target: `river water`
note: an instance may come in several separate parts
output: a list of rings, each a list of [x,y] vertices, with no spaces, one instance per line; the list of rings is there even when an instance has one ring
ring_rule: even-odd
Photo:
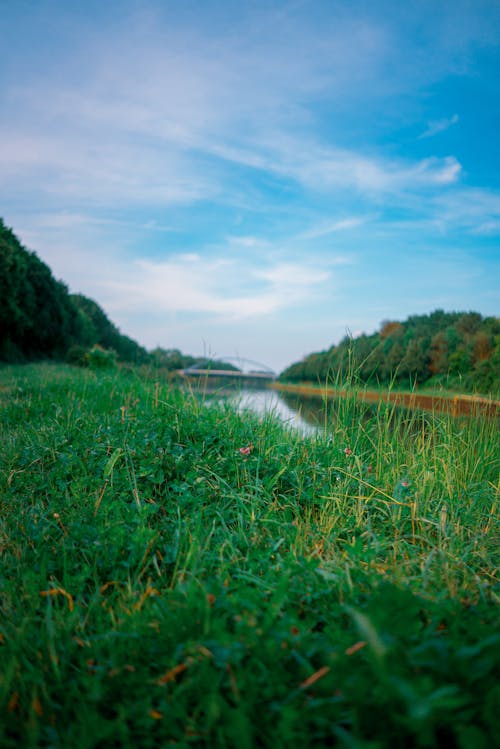
[[[277,392],[270,389],[243,389],[239,392],[225,397],[234,404],[239,411],[249,410],[259,415],[271,414],[281,420],[284,424],[292,427],[305,434],[314,434],[318,429],[318,424],[311,418],[308,419],[303,416],[302,411],[298,402],[294,405],[286,401],[284,397]]]
[[[224,388],[209,390],[203,388],[203,395],[211,400],[230,402],[239,412],[250,411],[260,416],[271,415],[281,420],[285,425],[297,430],[306,435],[311,435],[323,429],[324,417],[324,406],[321,398],[303,398],[299,396],[281,393],[271,389],[263,388]]]
[[[208,400],[224,401],[231,403],[240,411],[248,410],[260,416],[270,414],[279,419],[286,425],[306,435],[329,432],[341,406],[342,399],[326,400],[320,395],[316,396],[277,391],[266,387],[213,387],[207,388],[207,382],[198,390]],[[372,418],[377,409],[376,404],[359,402],[356,412],[359,419]],[[433,405],[439,411],[435,400],[430,404],[419,404],[419,408],[431,410]],[[402,405],[390,404],[389,410],[394,413],[401,411]],[[454,403],[453,399],[440,399],[447,403],[448,412]],[[422,425],[418,419],[414,422],[420,431]],[[425,396],[418,396],[423,400],[432,398]],[[409,411],[405,413],[411,414],[416,412]],[[493,402],[492,409],[497,408]]]

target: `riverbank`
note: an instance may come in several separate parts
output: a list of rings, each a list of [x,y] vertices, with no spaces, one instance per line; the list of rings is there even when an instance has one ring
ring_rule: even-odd
[[[403,408],[445,413],[455,416],[468,415],[480,415],[490,417],[498,417],[500,413],[500,401],[475,395],[437,395],[425,393],[392,391],[388,392],[374,390],[358,389],[354,391],[328,386],[321,386],[310,383],[292,384],[274,382],[268,386],[276,391],[326,399],[345,398],[354,392],[357,399],[370,403],[384,402]]]
[[[362,403],[343,402],[329,430],[307,438],[267,414],[260,418],[162,384],[142,380],[133,372],[96,372],[52,365],[0,368],[0,552],[2,557],[0,639],[0,744],[4,747],[150,748],[161,746],[231,747],[378,746],[489,746],[497,736],[496,702],[500,647],[497,625],[499,590],[496,576],[499,436],[494,420],[400,411],[387,403],[368,420]]]

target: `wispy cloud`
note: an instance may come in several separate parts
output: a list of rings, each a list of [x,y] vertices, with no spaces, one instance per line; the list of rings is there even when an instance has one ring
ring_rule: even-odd
[[[233,247],[240,248],[244,250],[254,250],[255,248],[259,248],[267,246],[267,241],[254,236],[236,235],[234,236],[228,236],[227,239],[228,244]]]
[[[500,235],[500,218],[496,220],[491,220],[481,223],[472,229],[472,232],[476,234],[485,236],[490,235]]]
[[[271,283],[273,287],[280,290],[280,294],[283,292],[294,294],[303,290],[308,290],[317,284],[328,280],[330,276],[329,272],[316,269],[307,266],[303,264],[293,263],[283,263],[270,268],[255,271],[255,276]]]
[[[259,170],[274,173],[283,177],[296,180],[305,187],[316,191],[333,190],[349,190],[362,193],[381,194],[395,193],[401,190],[419,189],[436,185],[452,184],[458,180],[462,167],[453,155],[442,158],[432,157],[415,161],[367,155],[360,152],[323,145],[311,137],[298,137],[285,132],[274,132],[254,140],[252,147],[219,146],[211,150],[221,158]]]
[[[450,228],[478,234],[491,234],[500,233],[500,190],[464,187],[448,194],[442,194],[435,197],[432,204],[435,215],[435,219]]]
[[[316,224],[299,235],[299,239],[315,239],[324,237],[330,234],[334,234],[361,227],[373,218],[373,216],[351,216],[340,218],[333,221],[322,221]]]
[[[86,61],[78,87],[63,74],[56,90],[34,73],[32,84],[17,85],[7,93],[9,107],[19,115],[21,126],[1,131],[0,156],[4,169],[14,181],[31,177],[34,170],[47,175],[45,181],[37,180],[39,190],[47,195],[65,193],[66,199],[165,205],[172,203],[191,204],[209,198],[231,200],[225,182],[227,176],[212,159],[295,180],[307,189],[382,193],[455,182],[461,169],[453,156],[414,161],[340,147],[315,133],[317,124],[311,116],[315,104],[327,97],[330,103],[372,93],[379,80],[373,72],[386,70],[394,40],[392,28],[371,14],[361,20],[350,14],[304,22],[303,9],[283,6],[265,11],[233,26],[220,47],[216,28],[210,36],[202,23],[179,31],[162,24],[159,9],[137,10],[110,39],[106,29],[83,41],[78,55]],[[278,15],[280,25],[272,26]],[[442,121],[432,127],[442,129]]]
[[[52,213],[48,212],[41,215],[38,222],[39,227],[44,227],[48,229],[59,229],[66,232],[70,230],[80,230],[86,227],[106,227],[131,229],[148,232],[170,232],[173,230],[171,226],[160,224],[153,220],[144,222],[122,219],[116,219],[109,217],[100,217],[92,214],[74,213],[66,211]]]
[[[448,129],[459,122],[459,118],[458,114],[454,114],[451,118],[445,118],[435,121],[429,122],[427,129],[419,136],[419,139],[429,138],[435,135]]]
[[[160,263],[147,260],[136,260],[131,268],[119,268],[114,277],[98,282],[101,289],[101,296],[105,298],[110,309],[150,308],[156,315],[160,312],[183,312],[220,315],[225,319],[258,318],[305,302],[310,294],[331,278],[330,270],[319,271],[307,263],[276,263],[257,270],[251,262],[244,262],[228,259],[208,259],[196,254],[180,254]]]

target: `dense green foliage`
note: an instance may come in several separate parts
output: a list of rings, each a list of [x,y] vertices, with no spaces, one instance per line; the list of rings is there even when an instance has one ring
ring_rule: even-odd
[[[154,373],[165,375],[196,364],[204,364],[208,359],[181,354],[179,350],[157,348],[149,353],[135,341],[120,332],[97,303],[81,294],[70,294],[63,283],[54,279],[48,266],[40,260],[36,254],[25,249],[16,236],[0,218],[0,361],[9,362],[30,361],[40,359],[63,359],[73,364],[99,368],[113,366],[116,360],[149,366]],[[212,360],[211,365],[221,369],[238,369],[233,365]]]
[[[105,349],[114,351],[120,360],[129,362],[144,363],[150,359],[146,350],[140,346],[133,340],[120,332],[116,326],[110,321],[104,312],[96,302],[80,294],[73,294],[70,298],[84,322],[85,330],[85,344],[97,344]]]
[[[76,363],[83,362],[88,349],[96,345],[106,349],[112,349],[122,361],[142,363],[148,360],[148,353],[134,341],[120,333],[96,302],[81,295],[70,295],[66,286],[54,278],[48,266],[40,260],[36,254],[25,249],[13,232],[0,220],[0,361],[17,361],[47,358],[61,359],[66,357]]]
[[[0,218],[0,359],[10,361],[26,358],[30,359],[63,356],[70,346],[85,339],[85,332],[82,319],[70,298],[66,286],[53,278],[50,269],[32,252],[27,251],[20,243],[11,230],[6,227]]]
[[[265,420],[140,380],[132,373],[51,366],[0,369],[0,745],[5,748],[98,749],[175,746],[292,748],[335,746],[356,749],[437,747],[479,749],[494,745],[498,732],[500,646],[496,555],[499,447],[495,422],[399,413],[382,403],[370,418],[356,400],[337,401],[328,430],[309,439],[286,430],[270,416]]]
[[[448,313],[438,310],[428,315],[411,316],[404,322],[383,322],[379,332],[354,338],[345,337],[340,344],[322,352],[310,354],[300,362],[293,364],[282,373],[281,379],[289,382],[312,381],[324,382],[330,378],[343,377],[354,371],[362,383],[387,385],[397,383],[407,386],[418,385],[431,382],[464,389],[491,392],[498,390],[500,383],[500,319],[493,317],[483,318],[480,314],[473,312],[462,313],[458,312]]]

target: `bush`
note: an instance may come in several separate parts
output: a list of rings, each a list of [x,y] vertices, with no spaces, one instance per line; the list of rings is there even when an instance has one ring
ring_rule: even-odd
[[[116,353],[112,350],[103,348],[96,343],[85,355],[85,359],[90,367],[93,369],[108,369],[116,367]]]
[[[73,345],[67,351],[65,359],[67,363],[72,365],[79,366],[88,366],[89,362],[87,358],[88,353],[88,349],[81,345]]]

